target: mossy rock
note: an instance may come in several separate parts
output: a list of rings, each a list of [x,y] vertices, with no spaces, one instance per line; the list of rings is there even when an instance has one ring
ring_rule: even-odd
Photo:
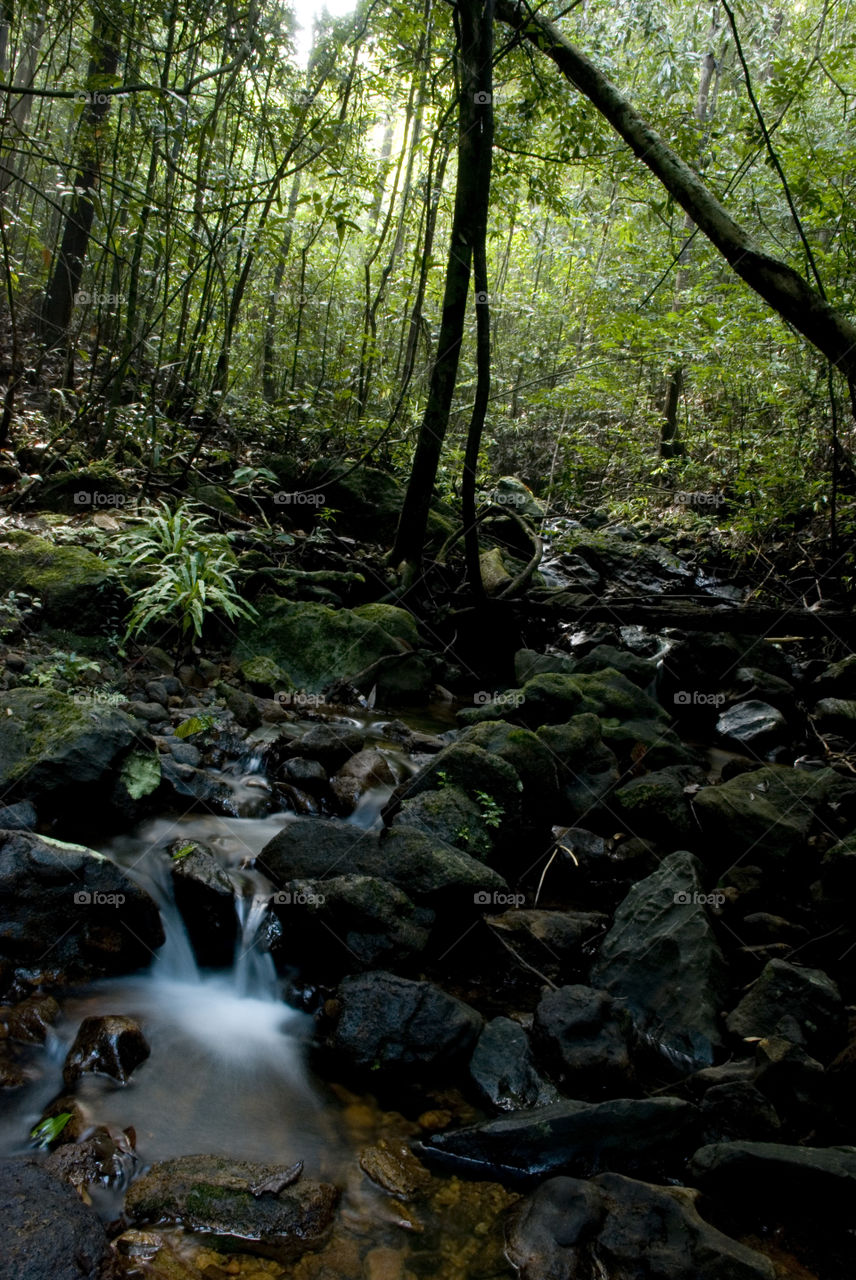
[[[258,603],[258,620],[252,623],[243,623],[239,631],[238,657],[268,656],[288,671],[295,686],[316,694],[338,679],[353,681],[366,692],[376,684],[383,669],[382,659],[395,659],[408,650],[404,644],[376,623],[349,609],[336,610],[316,603],[291,601],[278,597],[263,597]]]
[[[16,530],[4,531],[0,545],[0,596],[11,590],[26,592],[41,600],[43,621],[61,627],[72,621],[76,632],[91,634],[103,629],[124,596],[119,580],[105,562],[89,551],[74,546],[56,546],[40,537]]]
[[[523,797],[527,808],[535,815],[548,820],[556,808],[558,797],[558,780],[555,760],[549,748],[530,730],[516,726],[502,719],[484,722],[467,730],[456,745],[473,745],[504,761],[512,767],[523,784]]]
[[[672,730],[665,727],[661,720],[656,721],[635,719],[621,721],[605,719],[601,723],[601,731],[603,740],[625,765],[641,766],[649,770],[660,770],[673,765],[689,764],[694,761],[693,753],[686,747]]]
[[[417,648],[421,642],[416,620],[408,611],[390,604],[376,602],[362,605],[352,610],[355,615],[379,626],[390,635],[412,648]]]
[[[643,719],[665,722],[666,714],[662,707],[639,688],[629,679],[612,667],[590,674],[570,675],[551,673],[537,675],[523,686],[523,718],[532,726],[563,723],[576,714],[591,713],[606,719],[613,718],[620,720]]]
[[[512,583],[512,576],[505,564],[501,550],[496,546],[481,553],[479,560],[479,566],[482,583],[487,596],[495,596]]]
[[[404,489],[395,477],[376,468],[361,466],[351,469],[353,464],[346,461],[334,463],[319,460],[299,483],[304,487],[317,487],[323,497],[324,505],[335,510],[335,527],[337,532],[386,545],[392,542],[395,535],[404,499]],[[428,516],[428,540],[443,541],[456,528],[453,513],[444,504],[435,502]]]
[[[58,690],[17,688],[0,695],[0,715],[4,729],[0,738],[0,786],[11,795],[41,800],[49,798],[58,805],[69,802],[82,811],[97,798],[106,802],[123,777],[143,796],[151,791],[152,766],[126,763],[138,751],[148,758],[150,754],[137,722],[115,707],[82,705]]]
[[[256,655],[245,659],[239,664],[239,673],[252,692],[260,697],[272,697],[277,691],[288,691],[294,687],[287,673],[269,656]]]
[[[458,786],[447,786],[438,791],[426,791],[407,799],[403,804],[393,824],[392,831],[399,824],[404,827],[413,828],[444,844],[461,850],[476,858],[487,858],[494,849],[494,832],[485,822],[480,804]]]
[[[81,470],[54,473],[45,479],[39,494],[40,502],[59,511],[77,515],[93,513],[97,511],[113,513],[122,510],[134,493],[134,487],[124,478],[108,467],[96,464],[92,467]]]
[[[239,518],[241,514],[238,504],[224,487],[211,484],[199,484],[191,489],[191,495],[198,502],[223,514]]]

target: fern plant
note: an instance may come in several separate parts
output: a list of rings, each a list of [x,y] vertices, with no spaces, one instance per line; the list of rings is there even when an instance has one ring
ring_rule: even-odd
[[[132,606],[124,639],[137,637],[154,624],[170,624],[178,626],[180,641],[200,639],[206,620],[215,614],[223,614],[231,621],[256,618],[255,610],[242,599],[234,579],[236,571],[225,536],[210,529],[208,519],[192,511],[190,502],[183,502],[173,511],[164,503],[139,527],[130,531],[121,539],[114,561],[117,568],[140,571],[150,580],[132,594]]]

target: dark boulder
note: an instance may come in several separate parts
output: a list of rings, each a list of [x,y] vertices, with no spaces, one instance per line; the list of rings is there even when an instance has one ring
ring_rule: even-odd
[[[592,971],[592,981],[626,1004],[639,1036],[676,1068],[685,1073],[711,1065],[720,1041],[719,1016],[724,992],[725,966],[706,909],[710,896],[703,891],[700,865],[694,855],[680,850],[663,860],[657,871],[634,886],[616,913],[614,924],[605,938]]]
[[[718,1231],[702,1219],[695,1208],[693,1192],[681,1187],[664,1187],[636,1181],[614,1173],[604,1173],[588,1182],[564,1177],[551,1178],[512,1210],[508,1231],[508,1255],[523,1280],[589,1280],[606,1275],[612,1280],[721,1280],[774,1280],[776,1270],[768,1259]]]
[[[0,1273],[8,1280],[106,1280],[111,1271],[109,1242],[104,1228],[95,1210],[81,1201],[76,1192],[32,1160],[0,1159]]]
[[[226,872],[212,853],[202,845],[192,842],[188,844],[178,840],[169,848],[172,856],[171,875],[176,904],[183,919],[198,962],[203,966],[226,967],[232,962],[237,938],[237,918],[235,906],[235,890]]]
[[[559,1101],[559,1092],[538,1073],[529,1037],[523,1027],[506,1017],[497,1017],[485,1025],[474,1050],[469,1067],[470,1075],[482,1101],[497,1111],[514,1111],[548,1105]]]
[[[836,984],[822,970],[798,967],[781,960],[771,960],[727,1019],[727,1026],[731,1033],[744,1039],[777,1036],[803,1046],[816,1055],[829,1057],[841,1048],[845,1040],[847,1028],[845,1009]]]
[[[690,1162],[692,1180],[707,1194],[750,1210],[751,1214],[761,1220],[773,1209],[777,1219],[781,1221],[794,1214],[806,1218],[852,1222],[852,1207],[856,1186],[856,1148],[821,1148],[757,1142],[725,1142],[706,1146],[697,1151]]]
[[[84,1074],[93,1072],[107,1075],[120,1084],[126,1084],[135,1068],[149,1057],[151,1051],[140,1026],[134,1019],[123,1015],[88,1016],[80,1025],[74,1041],[66,1057],[63,1069],[63,1082],[68,1089]]]
[[[577,1099],[597,1099],[609,1094],[625,1096],[633,1078],[629,1047],[630,1020],[623,1008],[615,1003],[607,992],[576,984],[545,991],[534,1013],[533,1040],[541,1060],[566,1094]]]

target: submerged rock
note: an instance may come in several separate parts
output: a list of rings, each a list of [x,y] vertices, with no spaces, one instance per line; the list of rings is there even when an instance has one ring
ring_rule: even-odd
[[[88,1016],[80,1025],[74,1041],[66,1057],[63,1069],[63,1082],[68,1089],[83,1075],[92,1072],[108,1075],[121,1084],[125,1084],[136,1067],[150,1056],[151,1051],[140,1026],[133,1018],[122,1015]]]
[[[33,1160],[0,1159],[0,1254],[2,1274],[12,1280],[104,1280],[111,1255],[106,1232],[95,1210],[84,1204],[73,1190]]]
[[[604,940],[592,971],[592,981],[626,1004],[639,1035],[678,1069],[687,1072],[710,1066],[722,1041],[718,1018],[724,992],[725,964],[705,909],[709,897],[702,888],[700,864],[692,854],[681,851],[664,858],[657,871],[635,885],[617,911],[614,924]]]
[[[259,1254],[287,1263],[325,1242],[333,1221],[338,1192],[332,1185],[301,1178],[278,1192],[255,1193],[261,1185],[276,1185],[277,1175],[283,1172],[275,1166],[260,1165],[213,1155],[194,1155],[157,1163],[129,1189],[125,1209],[133,1224],[171,1222],[213,1236],[215,1244],[233,1251]]]
[[[536,1109],[519,1111],[452,1132],[433,1134],[423,1145],[424,1155],[455,1169],[484,1176],[529,1178],[560,1171],[587,1175],[596,1170],[649,1171],[680,1167],[681,1161],[694,1144],[698,1130],[698,1112],[690,1103],[674,1098],[651,1099],[620,1099],[599,1103],[564,1101]]]
[[[713,1280],[774,1280],[776,1270],[768,1259],[718,1231],[700,1217],[694,1205],[695,1193],[684,1188],[656,1186],[606,1172],[588,1182],[564,1177],[551,1178],[512,1210],[508,1231],[508,1255],[523,1280],[569,1280],[605,1276],[615,1280]]]

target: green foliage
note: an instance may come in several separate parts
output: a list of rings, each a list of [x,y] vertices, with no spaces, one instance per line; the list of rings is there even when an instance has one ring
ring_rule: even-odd
[[[57,681],[73,685],[79,683],[84,676],[90,673],[100,673],[100,667],[98,663],[73,652],[55,651],[47,661],[22,678],[23,682],[41,687],[53,687]]]
[[[52,1145],[63,1131],[72,1117],[72,1112],[62,1112],[55,1116],[47,1118],[35,1126],[30,1133],[31,1138],[39,1148],[46,1149]]]
[[[486,826],[493,828],[499,828],[505,809],[490,794],[482,790],[477,790],[474,795],[480,806],[482,818]]]
[[[175,736],[181,740],[210,730],[216,723],[215,717],[206,714],[199,716],[195,715],[180,723],[175,729]]]
[[[207,518],[193,512],[191,503],[185,501],[172,510],[165,504],[153,511],[145,523],[123,536],[112,562],[117,568],[140,573],[148,579],[147,584],[131,592],[132,604],[125,638],[138,636],[154,625],[178,626],[180,640],[201,637],[206,622],[212,615],[223,614],[231,621],[255,618],[255,611],[241,597],[234,578],[237,571],[226,536],[211,531]]]

